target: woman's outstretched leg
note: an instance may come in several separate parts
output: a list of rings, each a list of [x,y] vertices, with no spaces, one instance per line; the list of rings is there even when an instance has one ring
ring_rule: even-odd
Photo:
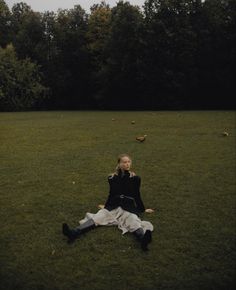
[[[91,230],[95,228],[95,223],[93,219],[89,219],[84,223],[82,224],[78,227],[74,229],[70,229],[68,225],[65,223],[63,223],[62,227],[62,231],[64,235],[68,237],[68,243],[71,243],[82,234]]]
[[[138,228],[137,230],[133,232],[133,233],[137,239],[140,243],[141,245],[141,249],[144,251],[148,251],[148,247],[147,247],[150,242],[151,244],[152,238],[152,234],[150,230],[146,230],[145,234],[143,228]]]

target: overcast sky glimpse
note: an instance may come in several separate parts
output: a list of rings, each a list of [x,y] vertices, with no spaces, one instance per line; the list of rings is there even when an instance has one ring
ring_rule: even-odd
[[[69,9],[75,7],[73,6],[79,4],[84,9],[88,12],[90,11],[89,8],[94,4],[100,3],[102,1],[96,0],[19,0],[21,1],[15,0],[5,0],[5,1],[9,7],[10,8],[11,8],[13,4],[20,2],[24,2],[28,4],[35,11],[43,12],[43,11],[47,10],[52,11],[56,11],[60,8],[65,9]],[[141,6],[143,5],[145,0],[129,0],[130,4],[135,5]],[[105,2],[111,6],[111,7],[115,5],[118,0],[108,0]]]

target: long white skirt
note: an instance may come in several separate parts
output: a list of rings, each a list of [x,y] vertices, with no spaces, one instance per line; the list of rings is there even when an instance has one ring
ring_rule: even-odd
[[[146,221],[141,221],[141,220],[137,215],[124,210],[120,207],[116,208],[116,209],[109,211],[107,209],[103,209],[99,210],[96,214],[90,213],[86,213],[85,218],[80,221],[81,225],[89,219],[93,219],[96,225],[99,226],[112,226],[117,225],[120,230],[122,230],[122,234],[124,234],[128,232],[133,232],[140,228],[143,228],[145,234],[146,230],[148,230],[153,231],[154,227],[153,226],[150,222]]]

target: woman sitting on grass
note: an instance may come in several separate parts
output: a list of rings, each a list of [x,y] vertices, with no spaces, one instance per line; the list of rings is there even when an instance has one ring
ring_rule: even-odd
[[[62,227],[63,234],[68,237],[68,242],[71,243],[82,234],[98,226],[109,225],[118,225],[118,228],[122,230],[123,234],[127,232],[133,233],[141,245],[141,250],[148,251],[148,244],[151,242],[152,238],[151,232],[153,231],[153,225],[147,221],[141,221],[138,215],[143,212],[153,212],[153,209],[145,209],[145,208],[140,195],[140,185],[141,181],[140,177],[135,175],[135,173],[130,171],[132,160],[127,154],[121,154],[118,158],[118,164],[114,173],[108,176],[108,180],[110,187],[109,195],[105,205],[99,205],[100,210],[95,214],[87,213],[84,219],[80,222],[80,226],[74,229],[70,229],[68,225],[65,222]]]

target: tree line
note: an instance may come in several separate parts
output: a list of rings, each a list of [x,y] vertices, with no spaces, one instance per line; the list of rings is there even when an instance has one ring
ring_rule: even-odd
[[[236,26],[236,0],[146,0],[142,8],[120,0],[113,9],[104,1],[91,7],[89,14],[79,5],[75,5],[73,9],[59,9],[56,13],[48,11],[43,13],[35,12],[25,2],[17,3],[10,10],[5,1],[0,0],[0,111],[67,109],[210,109],[234,109],[235,80]]]

